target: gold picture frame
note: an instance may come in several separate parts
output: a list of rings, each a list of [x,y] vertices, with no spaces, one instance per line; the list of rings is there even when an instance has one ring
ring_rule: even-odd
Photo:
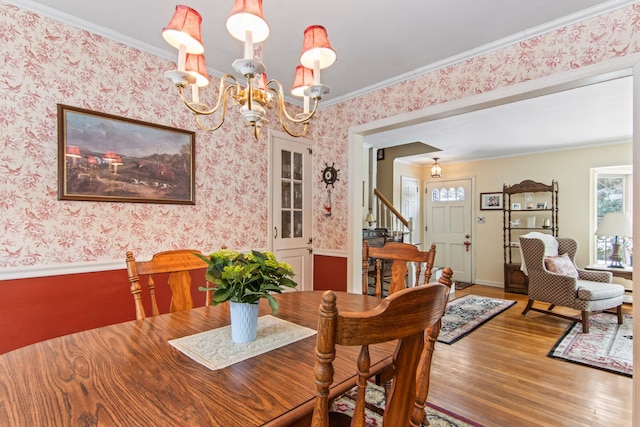
[[[195,204],[195,132],[145,122],[70,106],[58,104],[58,150],[59,200],[66,200],[182,204]]]

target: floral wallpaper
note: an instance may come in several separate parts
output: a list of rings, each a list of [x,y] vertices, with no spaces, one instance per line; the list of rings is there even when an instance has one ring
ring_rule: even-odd
[[[267,132],[256,142],[252,132],[232,117],[228,117],[224,132],[212,133],[198,132],[196,136],[196,204],[192,206],[57,200],[57,103],[64,104],[188,130],[195,130],[193,119],[180,103],[175,88],[163,77],[164,71],[176,67],[170,62],[93,34],[6,4],[0,4],[0,127],[2,131],[0,162],[0,267],[106,260],[123,260],[126,249],[144,257],[160,250],[189,247],[209,251],[224,245],[236,248],[263,248],[267,246]]]
[[[349,174],[347,146],[349,128],[355,126],[485,92],[608,60],[640,51],[640,4],[635,4],[588,20],[447,67],[341,103],[322,110],[323,114],[314,124],[316,147],[314,153],[321,159],[330,158],[343,168],[340,173],[345,177]],[[347,222],[336,223],[320,220],[315,222],[315,243],[322,248],[336,250],[347,250]],[[336,187],[333,197],[336,212],[347,208],[347,185]],[[316,192],[314,206],[321,203],[322,192]]]
[[[249,130],[231,114],[223,129],[214,133],[196,132],[196,206],[123,203],[64,201],[57,200],[57,103],[64,104],[188,130],[195,130],[192,117],[177,101],[175,90],[162,74],[173,66],[170,62],[113,41],[5,3],[0,3],[0,166],[0,268],[123,259],[126,249],[143,256],[171,248],[191,247],[210,252],[221,245],[240,249],[267,248],[268,198],[267,132],[256,141]],[[340,179],[332,193],[333,211],[343,213],[327,218],[321,213],[326,191],[319,179],[314,190],[314,245],[317,250],[347,252],[348,193],[348,129],[353,126],[583,66],[640,51],[640,5],[633,5],[448,67],[321,110],[313,125],[311,137],[314,141],[314,176],[319,176],[326,163],[335,163]]]

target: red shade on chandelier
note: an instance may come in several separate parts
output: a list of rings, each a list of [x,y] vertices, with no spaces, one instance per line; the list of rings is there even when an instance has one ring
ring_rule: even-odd
[[[181,44],[186,47],[186,53],[197,54],[201,54],[205,51],[201,36],[201,27],[202,17],[197,11],[187,6],[181,5],[177,5],[176,10],[172,18],[167,27],[163,28],[162,33],[165,40],[174,47],[179,49]]]
[[[296,68],[294,82],[291,89],[291,93],[295,96],[304,96],[304,93],[309,86],[313,85],[313,70],[307,68],[302,65],[298,65]]]

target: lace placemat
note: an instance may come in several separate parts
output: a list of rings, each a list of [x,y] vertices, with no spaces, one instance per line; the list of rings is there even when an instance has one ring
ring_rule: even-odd
[[[244,343],[234,343],[231,338],[231,325],[168,341],[170,344],[192,359],[212,370],[217,370],[258,355],[289,344],[316,334],[315,330],[280,319],[270,315],[258,317],[257,334],[255,341]]]

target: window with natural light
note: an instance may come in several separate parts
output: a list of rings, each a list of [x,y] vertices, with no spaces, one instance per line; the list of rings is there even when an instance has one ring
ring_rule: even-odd
[[[632,165],[615,167],[601,168],[595,169],[595,176],[594,215],[596,222],[594,230],[597,230],[600,223],[606,214],[612,212],[622,212],[631,214],[632,202]],[[595,250],[592,256],[594,262],[600,264],[607,264],[616,236],[603,236],[595,235]],[[624,265],[632,265],[632,251],[633,247],[631,238],[618,237],[618,240],[621,244],[623,260]]]

